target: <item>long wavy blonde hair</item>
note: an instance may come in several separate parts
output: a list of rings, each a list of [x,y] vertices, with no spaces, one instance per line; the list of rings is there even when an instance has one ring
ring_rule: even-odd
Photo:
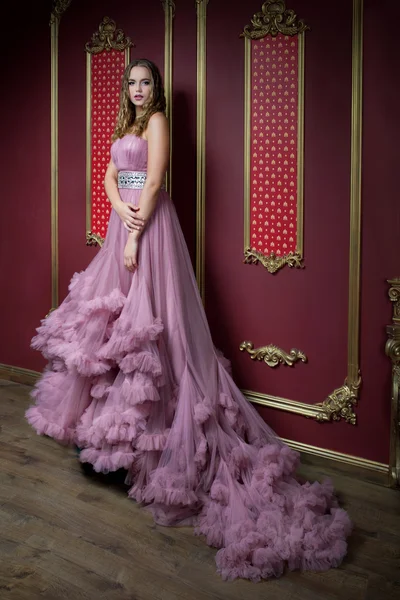
[[[141,137],[147,128],[150,117],[157,112],[161,112],[165,114],[166,106],[165,95],[161,75],[159,69],[154,63],[147,59],[137,59],[130,62],[126,68],[122,80],[120,98],[120,104],[115,129],[112,138],[112,142],[128,133],[133,133],[138,136]],[[140,118],[136,118],[136,112],[135,105],[131,102],[129,94],[129,80],[131,69],[136,66],[146,67],[149,70],[152,87],[151,99]]]

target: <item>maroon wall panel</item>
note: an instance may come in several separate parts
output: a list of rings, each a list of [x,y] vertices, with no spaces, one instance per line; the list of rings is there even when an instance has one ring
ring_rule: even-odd
[[[194,3],[189,2],[178,3],[174,23],[173,93],[173,136],[172,159],[172,195],[193,263],[195,262],[196,237],[196,12]]]
[[[21,20],[21,7],[15,3],[5,3],[3,18],[7,25],[3,33],[3,48],[8,58],[2,61],[3,90],[1,104],[2,162],[2,198],[0,204],[0,323],[1,330],[0,363],[35,369],[41,369],[44,362],[39,354],[32,351],[29,346],[30,340],[40,319],[45,316],[51,306],[50,196],[50,3],[43,2],[25,6]]]
[[[206,308],[215,341],[232,361],[235,377],[242,388],[309,403],[320,402],[343,384],[347,373],[347,339],[351,104],[352,4],[342,0],[338,9],[341,15],[340,26],[329,17],[330,7],[314,0],[300,1],[290,5],[312,28],[306,33],[305,80],[305,200],[304,270],[285,269],[272,276],[263,267],[243,264],[243,165],[244,42],[238,36],[255,12],[259,11],[262,3],[254,2],[231,7],[228,15],[221,4],[209,2],[207,22],[207,193],[206,216]],[[261,414],[280,435],[301,442],[384,462],[388,461],[389,434],[388,429],[388,375],[390,367],[383,353],[384,326],[390,312],[383,282],[386,275],[375,259],[376,295],[381,301],[375,308],[375,332],[362,331],[361,343],[364,384],[358,409],[359,421],[356,427],[344,423],[322,424],[278,410],[260,408]],[[271,369],[239,351],[239,343],[250,339],[257,347],[273,343],[288,351],[293,347],[302,349],[309,358],[309,364]],[[385,213],[380,220],[389,223],[396,205],[393,196],[386,199]],[[366,269],[366,245],[372,252],[377,242],[376,235],[367,238],[364,234],[363,263]],[[366,28],[372,27],[374,16],[366,5]],[[397,237],[391,225],[391,238],[381,248],[385,252]],[[366,41],[366,73],[368,69],[368,43],[378,44],[372,35]],[[379,80],[389,93],[390,79],[381,74]],[[372,120],[379,107],[375,105],[365,110]],[[373,77],[370,73],[365,85],[373,87]],[[367,334],[370,346],[366,348],[362,342]],[[377,148],[371,131],[369,143]],[[376,396],[379,389],[380,409],[376,405]],[[363,325],[367,326],[364,302]],[[380,42],[385,45],[386,36],[382,33]],[[391,177],[385,162],[385,177]],[[366,356],[374,357],[365,365]],[[368,177],[376,177],[371,168]],[[372,101],[366,91],[366,102]],[[386,151],[393,151],[387,142]]]
[[[365,2],[364,25],[364,103],[363,126],[362,215],[363,234],[362,245],[361,330],[361,371],[363,378],[363,387],[358,411],[360,428],[363,433],[366,451],[368,440],[374,449],[378,446],[382,449],[376,460],[388,461],[388,446],[390,430],[391,363],[384,353],[386,338],[385,326],[391,322],[392,307],[387,294],[389,287],[385,280],[400,276],[400,205],[398,179],[398,141],[400,137],[399,99],[400,87],[397,75],[400,56],[398,43],[384,28],[377,27],[379,15],[388,14],[395,23],[400,20],[400,5],[387,0],[377,3],[369,0]]]

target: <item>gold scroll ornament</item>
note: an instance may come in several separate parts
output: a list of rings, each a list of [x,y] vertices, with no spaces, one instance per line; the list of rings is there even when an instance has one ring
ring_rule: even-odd
[[[91,54],[96,54],[105,51],[116,50],[120,51],[128,49],[134,45],[130,38],[125,36],[124,32],[120,29],[117,29],[115,21],[106,16],[105,16],[99,26],[98,30],[92,36],[91,41],[85,44],[85,50]]]
[[[243,351],[245,350],[249,353],[252,360],[257,360],[265,362],[269,366],[273,368],[281,364],[292,366],[299,360],[306,364],[307,360],[307,357],[302,351],[294,348],[288,353],[274,345],[269,345],[254,349],[254,344],[249,341],[245,341],[240,344],[240,350]]]
[[[297,20],[297,16],[293,9],[286,9],[285,1],[281,0],[276,1],[272,0],[267,0],[262,6],[261,11],[255,14],[251,20],[251,24],[246,26],[240,37],[247,37],[251,39],[257,40],[269,35],[275,37],[280,33],[287,36],[293,36],[305,31],[310,28],[305,24],[303,20]]]

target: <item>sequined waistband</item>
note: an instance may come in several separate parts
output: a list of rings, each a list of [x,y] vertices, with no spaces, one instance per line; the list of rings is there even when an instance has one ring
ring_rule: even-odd
[[[136,171],[118,171],[118,188],[143,189],[147,176],[146,172]],[[165,189],[164,184],[161,189]]]

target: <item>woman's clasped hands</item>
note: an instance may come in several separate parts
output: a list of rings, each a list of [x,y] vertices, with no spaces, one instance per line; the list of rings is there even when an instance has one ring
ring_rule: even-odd
[[[130,272],[134,272],[138,265],[138,245],[140,236],[145,226],[146,222],[144,218],[139,213],[141,207],[126,203],[121,203],[118,208],[117,212],[125,228],[129,233],[127,241],[124,250],[124,265]]]
[[[141,232],[145,224],[145,219],[139,214],[140,207],[132,204],[121,202],[117,209],[117,213],[121,220],[125,228],[130,232],[137,230]]]

